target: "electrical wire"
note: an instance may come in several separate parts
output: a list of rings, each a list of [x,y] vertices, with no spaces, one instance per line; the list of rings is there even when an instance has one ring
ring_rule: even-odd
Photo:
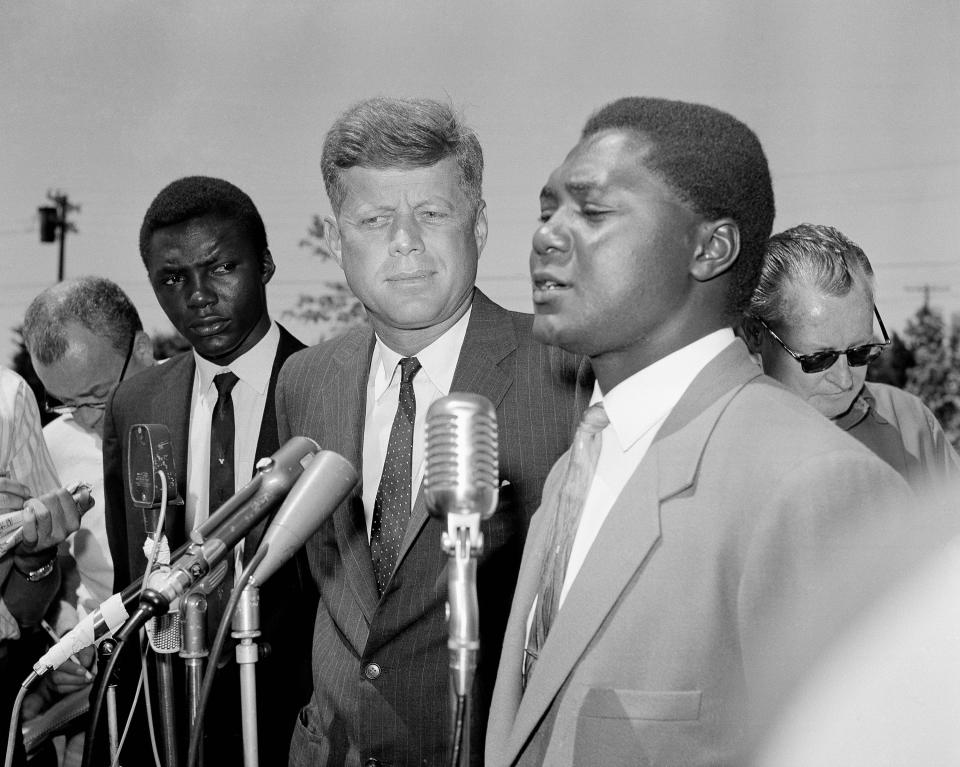
[[[22,684],[14,702],[11,714],[8,735],[5,759],[4,763],[5,767],[11,767],[13,758],[16,736],[19,730],[19,721],[22,704],[29,688],[40,676],[35,672],[31,672]]]
[[[459,767],[461,756],[466,706],[466,695],[457,695],[454,719],[454,728],[451,745],[450,767]]]
[[[100,715],[105,700],[110,677],[128,637],[121,630],[116,638],[117,645],[99,674],[91,694],[92,703],[84,743],[82,767],[92,767],[93,747]],[[141,584],[140,595],[144,592],[148,580],[147,576],[153,568],[159,548],[159,540],[163,532],[167,501],[166,478],[162,471],[158,471],[161,481],[161,511],[153,540],[153,546]],[[151,730],[151,739],[153,743],[152,717],[148,717],[148,724]],[[161,766],[154,742],[154,751],[157,767]],[[118,759],[122,748],[122,742],[118,746]],[[131,706],[130,716],[132,717],[135,706]],[[137,613],[127,621],[133,620]]]

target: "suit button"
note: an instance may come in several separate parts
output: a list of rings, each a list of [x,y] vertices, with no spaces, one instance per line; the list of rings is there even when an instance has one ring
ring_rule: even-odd
[[[364,668],[363,673],[366,679],[373,681],[377,679],[381,674],[381,670],[378,664],[374,663],[369,663]],[[376,759],[372,759],[372,764],[380,764]],[[367,765],[371,764],[371,760],[368,760]]]

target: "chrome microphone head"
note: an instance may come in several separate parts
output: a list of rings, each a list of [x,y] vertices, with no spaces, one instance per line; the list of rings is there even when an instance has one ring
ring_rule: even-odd
[[[443,518],[451,513],[464,514],[479,514],[481,519],[489,518],[496,509],[498,496],[498,434],[496,413],[491,402],[483,396],[470,393],[453,393],[434,402],[428,410],[426,422],[426,468],[424,482],[425,499],[431,515]]]

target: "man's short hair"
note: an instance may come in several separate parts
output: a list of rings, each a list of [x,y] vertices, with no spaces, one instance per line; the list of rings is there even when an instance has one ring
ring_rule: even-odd
[[[192,176],[179,179],[166,186],[153,200],[146,213],[140,229],[139,244],[141,257],[146,265],[149,254],[150,241],[157,230],[200,218],[209,217],[232,223],[243,231],[262,260],[268,249],[267,238],[264,223],[256,207],[250,197],[236,186],[222,179],[203,176]]]
[[[758,284],[751,298],[748,314],[772,324],[785,319],[789,303],[786,289],[791,283],[808,285],[829,296],[842,297],[850,292],[857,277],[863,278],[868,292],[873,293],[873,269],[864,251],[854,242],[837,229],[829,226],[803,223],[771,237],[768,241]]]
[[[69,323],[77,323],[93,333],[109,340],[112,347],[121,355],[126,354],[136,333],[143,329],[137,310],[122,289],[112,281],[102,277],[88,276],[62,282],[43,291],[30,303],[25,315],[23,329],[24,342],[32,358],[45,365],[54,364],[64,357],[68,346],[65,326]]]
[[[775,213],[774,197],[768,164],[759,140],[750,128],[729,114],[705,105],[654,98],[627,97],[604,106],[589,118],[583,129],[582,139],[606,130],[633,131],[654,146],[644,165],[659,176],[687,204],[699,215],[711,220],[728,217],[737,222],[740,234],[740,253],[733,267],[728,309],[737,314],[746,306],[758,278],[765,243],[771,232]]]
[[[345,196],[345,190],[341,182],[341,172],[356,166],[380,169],[399,167],[404,168],[429,167],[448,157],[455,157],[460,171],[460,186],[475,207],[480,204],[483,168],[482,150],[476,133],[462,121],[451,105],[428,99],[403,99],[379,97],[359,102],[340,115],[326,135],[323,146],[321,161],[322,176],[334,213],[338,215]]]

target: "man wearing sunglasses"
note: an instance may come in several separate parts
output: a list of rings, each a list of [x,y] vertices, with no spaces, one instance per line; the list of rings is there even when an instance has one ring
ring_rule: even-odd
[[[917,490],[934,480],[960,478],[960,460],[930,410],[916,396],[892,386],[865,381],[868,364],[879,356],[890,341],[874,300],[873,270],[863,250],[834,227],[803,224],[773,236],[768,242],[760,280],[752,296],[744,327],[747,344],[761,359],[764,372],[778,380],[893,466]]]

